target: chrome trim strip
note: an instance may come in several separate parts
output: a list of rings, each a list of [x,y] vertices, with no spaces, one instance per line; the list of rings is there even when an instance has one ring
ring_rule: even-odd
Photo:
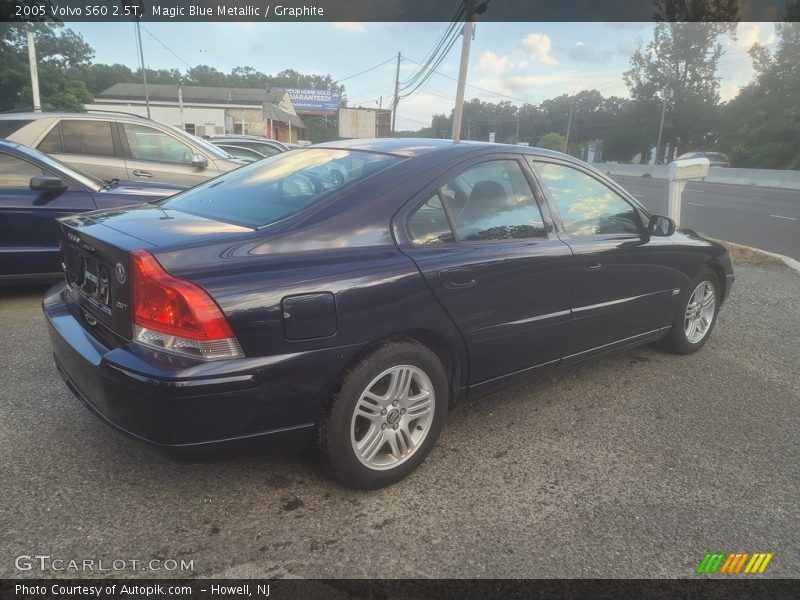
[[[579,307],[571,309],[573,313],[578,313],[605,307],[624,303],[636,300],[642,298],[659,294],[666,293],[668,290],[661,290],[655,292],[614,300],[596,304]]]

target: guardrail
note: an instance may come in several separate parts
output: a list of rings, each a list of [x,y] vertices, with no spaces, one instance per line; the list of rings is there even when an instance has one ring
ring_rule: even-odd
[[[704,178],[706,182],[800,190],[800,171],[794,170],[777,170],[710,167],[708,176]],[[602,172],[614,175],[642,177],[647,176],[660,179],[669,179],[669,165],[650,165],[607,163],[594,163],[593,166]]]

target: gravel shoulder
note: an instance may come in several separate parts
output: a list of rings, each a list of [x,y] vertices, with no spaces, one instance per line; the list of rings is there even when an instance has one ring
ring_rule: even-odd
[[[322,474],[306,456],[250,457],[204,464],[174,464],[106,428],[73,397],[55,373],[39,302],[43,290],[0,291],[0,532],[0,577],[35,577],[41,573],[15,571],[13,558],[21,554],[45,554],[70,559],[193,559],[195,570],[183,576],[324,577],[691,577],[702,556],[709,551],[759,551],[776,553],[765,577],[800,577],[800,447],[796,441],[800,423],[800,274],[781,266],[738,266],[736,284],[709,343],[697,354],[682,358],[644,347],[590,361],[455,409],[430,459],[408,479],[383,491],[359,492],[342,488]],[[158,573],[121,572],[117,576],[165,576]]]

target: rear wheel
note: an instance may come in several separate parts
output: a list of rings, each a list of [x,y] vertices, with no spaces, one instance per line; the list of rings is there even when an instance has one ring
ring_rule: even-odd
[[[386,486],[406,476],[422,463],[432,448],[444,423],[447,408],[448,388],[446,373],[437,356],[429,349],[415,342],[393,342],[385,345],[363,359],[344,375],[319,423],[319,443],[322,460],[333,475],[347,484],[358,488],[371,489]]]
[[[719,281],[715,273],[709,269],[705,269],[687,287],[681,295],[681,300],[671,329],[663,341],[663,345],[668,349],[676,353],[687,354],[694,352],[704,345],[708,339],[716,322],[720,300],[720,286]]]

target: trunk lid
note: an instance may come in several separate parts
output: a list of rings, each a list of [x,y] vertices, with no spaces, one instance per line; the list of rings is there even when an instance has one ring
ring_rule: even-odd
[[[144,249],[154,254],[161,248],[189,243],[205,242],[234,234],[252,233],[252,229],[211,220],[176,211],[166,210],[149,205],[86,213],[59,219],[58,227],[66,282],[70,291],[70,306],[74,316],[107,343],[111,334],[128,339],[132,337],[131,275],[130,254],[133,250]]]

